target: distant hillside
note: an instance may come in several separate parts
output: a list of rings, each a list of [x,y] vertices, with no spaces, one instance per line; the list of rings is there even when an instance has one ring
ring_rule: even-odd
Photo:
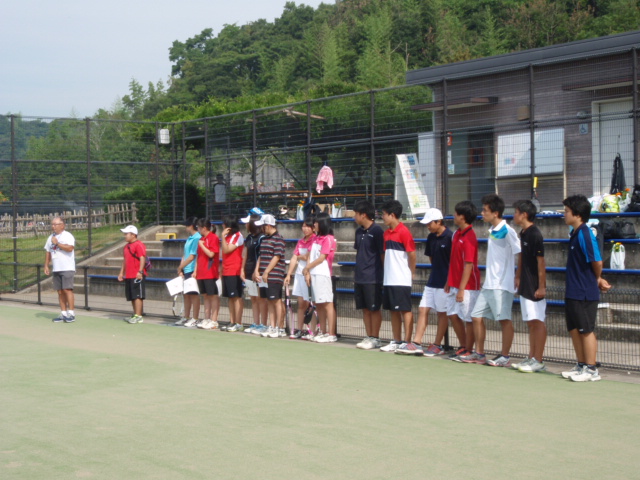
[[[196,105],[209,105],[208,112],[225,113],[299,99],[312,98],[402,84],[407,70],[635,30],[640,24],[640,2],[628,0],[338,0],[333,4],[322,4],[317,9],[288,2],[279,18],[272,22],[261,19],[243,26],[227,25],[217,34],[208,28],[185,41],[175,40],[169,51],[172,68],[170,85],[150,83],[146,89],[134,79],[130,84],[130,93],[123,98],[121,115],[128,118],[149,119],[156,117],[166,120],[189,117],[197,111]]]

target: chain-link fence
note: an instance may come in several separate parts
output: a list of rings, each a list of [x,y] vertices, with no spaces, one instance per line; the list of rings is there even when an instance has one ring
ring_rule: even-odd
[[[368,199],[378,207],[389,198],[403,199],[408,219],[414,218],[408,189],[418,184],[430,203],[449,215],[457,201],[471,199],[477,206],[485,193],[498,192],[508,204],[536,194],[544,210],[557,210],[566,196],[576,193],[599,195],[609,193],[614,159],[620,155],[630,190],[638,180],[638,57],[635,49],[549,62],[544,59],[478,74],[471,69],[449,75],[410,75],[413,85],[326,98],[177,123],[119,121],[111,119],[64,119],[0,116],[0,292],[16,292],[31,286],[30,300],[38,283],[38,265],[42,263],[47,221],[55,214],[63,214],[78,241],[77,260],[85,259],[120,240],[119,228],[126,222],[143,226],[176,224],[188,216],[208,216],[217,221],[226,213],[245,214],[253,205],[284,218],[295,218],[298,206],[312,195],[317,203],[349,210],[359,199]],[[626,239],[628,269],[616,275],[616,285],[628,300],[609,300],[614,321],[627,326],[607,329],[610,339],[636,346],[638,288],[634,239]],[[417,165],[410,183],[396,156],[415,152]],[[316,189],[317,174],[325,164],[333,170],[333,188]],[[564,268],[563,242],[554,242],[549,268]],[[550,281],[562,300],[563,272],[550,272]],[[547,239],[566,239],[566,231],[556,225],[545,230]],[[610,255],[610,246],[605,244],[605,261]],[[349,272],[340,281],[349,282]]]

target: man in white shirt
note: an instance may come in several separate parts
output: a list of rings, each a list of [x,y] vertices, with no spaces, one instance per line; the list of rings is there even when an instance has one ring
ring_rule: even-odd
[[[53,287],[58,293],[59,304],[61,309],[61,314],[52,321],[70,323],[75,321],[73,284],[75,273],[75,257],[74,253],[75,243],[75,238],[71,233],[65,230],[65,221],[60,217],[56,217],[52,219],[51,225],[53,232],[49,237],[45,245],[45,258],[44,273],[49,276],[50,272],[49,264],[53,264]]]
[[[471,314],[477,350],[475,359],[473,363],[487,364],[491,366],[504,367],[510,367],[510,350],[514,336],[514,328],[511,318],[514,296],[516,291],[515,284],[515,266],[521,249],[519,239],[516,232],[502,218],[505,206],[503,199],[495,194],[487,194],[481,200],[483,205],[482,214],[483,220],[492,226],[489,232],[485,279],[482,289]],[[489,319],[499,322],[502,333],[502,347],[500,355],[491,360],[485,359],[484,344],[486,333],[486,327],[483,319]],[[463,357],[462,362],[469,363]]]

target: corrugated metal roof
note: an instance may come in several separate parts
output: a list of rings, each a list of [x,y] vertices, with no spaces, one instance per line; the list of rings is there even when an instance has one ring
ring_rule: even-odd
[[[406,84],[430,84],[442,81],[444,79],[456,79],[482,76],[525,68],[531,65],[540,65],[567,62],[594,56],[603,56],[628,51],[635,47],[640,49],[640,30],[609,36],[583,40],[505,54],[419,69],[406,72]]]

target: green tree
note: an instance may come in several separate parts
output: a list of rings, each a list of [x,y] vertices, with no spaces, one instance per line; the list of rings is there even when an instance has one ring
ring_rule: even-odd
[[[403,83],[406,66],[402,56],[391,46],[391,35],[393,27],[390,11],[386,8],[381,10],[375,15],[370,15],[364,20],[366,36],[365,45],[360,59],[357,64],[358,81],[367,88],[377,88],[395,85]]]
[[[529,2],[517,5],[509,10],[506,26],[510,41],[510,48],[519,50],[541,47],[575,40],[580,37],[580,32],[587,24],[590,18],[590,12],[578,2],[568,9],[565,3],[549,0],[533,0]]]
[[[504,46],[504,33],[502,29],[498,27],[496,18],[491,9],[487,6],[480,16],[481,22],[481,28],[478,41],[473,48],[473,54],[477,57],[483,57],[503,54],[507,52]]]
[[[587,29],[582,33],[584,37],[609,35],[638,29],[640,25],[640,6],[638,0],[614,0],[607,2],[594,2],[593,8],[604,12],[604,14],[596,17],[592,23],[591,28]]]

